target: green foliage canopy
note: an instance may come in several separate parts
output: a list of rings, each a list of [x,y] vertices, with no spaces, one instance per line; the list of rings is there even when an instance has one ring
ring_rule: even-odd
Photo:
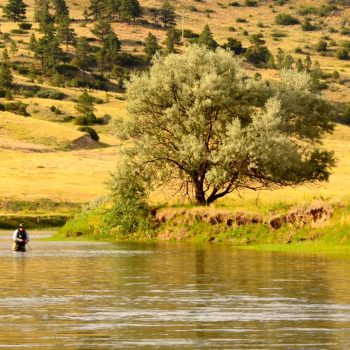
[[[305,72],[281,70],[281,83],[273,89],[262,80],[251,78],[242,70],[240,61],[222,49],[213,51],[204,47],[192,46],[182,54],[156,58],[149,72],[133,76],[127,86],[129,119],[119,127],[120,136],[127,140],[124,150],[128,164],[151,178],[152,187],[162,184],[176,184],[200,204],[209,204],[231,192],[241,188],[262,189],[327,180],[330,174],[330,169],[334,164],[333,154],[320,148],[321,139],[324,133],[333,131],[333,127],[328,104],[311,90],[310,76]]]
[[[27,5],[22,1],[24,0],[9,0],[7,4],[4,8],[4,15],[11,20],[15,22],[23,21],[26,17],[26,11]]]

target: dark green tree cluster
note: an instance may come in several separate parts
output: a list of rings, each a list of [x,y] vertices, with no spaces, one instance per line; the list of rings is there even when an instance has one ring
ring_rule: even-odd
[[[99,68],[101,74],[103,75],[106,68],[112,68],[114,64],[116,64],[121,48],[121,43],[117,36],[114,32],[108,19],[100,16],[91,32],[100,40],[101,44],[100,48],[96,54],[96,58]]]
[[[61,44],[65,44],[68,51],[69,45],[76,45],[76,35],[74,29],[71,28],[71,20],[69,16],[69,9],[65,0],[36,0],[35,5],[35,11],[34,18],[39,24],[39,30],[42,35],[37,41],[34,34],[32,35],[29,43],[29,47],[34,53],[34,57],[40,61],[45,75],[53,76],[57,72],[57,68],[64,58],[63,52],[61,48]]]
[[[275,57],[275,68],[279,70],[286,69],[290,70],[291,69],[297,70],[299,72],[305,72],[310,74],[311,80],[311,86],[314,91],[321,90],[326,87],[321,81],[324,75],[318,61],[316,61],[313,64],[309,55],[308,54],[304,60],[301,60],[299,57],[296,61],[291,55],[285,53],[281,48],[278,48],[277,53]]]
[[[87,17],[91,17],[95,20],[102,18],[108,19],[109,21],[115,17],[125,20],[130,21],[131,19],[135,21],[136,19],[142,15],[142,9],[140,4],[138,0],[90,0],[90,4],[86,11]]]
[[[24,0],[9,0],[7,4],[4,8],[4,15],[9,19],[15,22],[20,22],[26,19],[26,13],[27,5],[22,1]]]
[[[261,33],[257,33],[259,34],[254,34],[249,37],[250,41],[252,45],[251,46],[247,48],[245,55],[246,59],[251,63],[257,66],[273,66],[274,64],[273,56],[266,46],[264,46],[265,42],[263,38],[263,34]]]

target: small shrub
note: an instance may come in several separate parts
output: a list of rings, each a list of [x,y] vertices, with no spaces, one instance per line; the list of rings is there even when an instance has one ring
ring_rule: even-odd
[[[303,6],[299,8],[298,13],[298,14],[302,16],[313,15],[317,15],[317,8],[316,8],[312,6],[306,6],[308,7]]]
[[[343,60],[347,60],[349,57],[349,53],[348,49],[344,48],[341,48],[337,50],[336,55],[338,59]]]
[[[274,0],[274,3],[277,5],[282,6],[286,4],[286,2],[287,4],[289,0]]]
[[[276,29],[271,32],[271,37],[276,38],[281,38],[289,36],[284,32],[279,30],[277,30]]]
[[[316,44],[315,48],[317,52],[326,52],[327,50],[328,43],[326,41],[322,40],[321,40]]]
[[[336,80],[340,79],[340,75],[338,71],[334,70],[336,71],[333,71],[332,75],[332,79]]]
[[[312,24],[310,20],[306,18],[301,26],[302,31],[313,31],[317,29],[317,27]]]
[[[235,1],[232,2],[231,3],[230,1],[229,6],[236,7],[240,7],[241,5],[239,2]]]
[[[249,21],[245,20],[247,19],[241,18],[240,17],[236,19],[236,22],[239,23],[246,23]]]
[[[198,8],[194,7],[196,6],[191,5],[188,7],[189,11],[194,12],[199,12]]]
[[[226,43],[223,46],[224,49],[229,50],[232,52],[233,52],[238,55],[244,53],[245,51],[245,50],[242,46],[242,42],[234,38],[228,38]]]
[[[62,113],[62,112],[59,107],[57,107],[53,105],[50,107],[50,111],[56,114],[57,115],[61,115]]]
[[[350,29],[345,27],[343,27],[342,29],[341,27],[340,34],[343,35],[350,35]]]
[[[13,34],[27,34],[28,32],[26,30],[20,29],[12,29],[11,32]]]
[[[340,43],[341,47],[345,48],[350,51],[350,41],[348,40],[344,41],[343,41]]]
[[[184,29],[184,38],[192,39],[193,38],[198,38],[199,36],[200,35],[194,32],[190,29]]]
[[[43,88],[39,90],[36,95],[40,98],[50,99],[59,100],[63,100],[66,96],[65,94],[59,91],[54,90],[44,89]]]
[[[258,45],[253,45],[247,49],[245,56],[248,61],[255,65],[266,65],[269,61],[271,54],[267,47]]]
[[[275,18],[275,23],[279,25],[292,25],[299,24],[299,20],[291,15],[289,14],[283,13],[279,13]]]
[[[335,11],[337,10],[337,6],[333,4],[329,5],[324,5],[319,8],[317,12],[319,16],[324,17],[325,17],[331,14]]]
[[[75,124],[78,125],[86,126],[94,124],[96,124],[97,119],[94,113],[90,113],[87,115],[82,115],[75,118]]]
[[[349,105],[345,107],[344,112],[341,118],[341,122],[342,122],[349,125],[350,123],[350,105]]]
[[[26,109],[28,105],[23,103],[19,101],[20,102],[9,103],[5,103],[4,106],[5,110],[13,113],[16,114],[24,116],[28,116],[30,115],[27,111]]]
[[[77,130],[88,133],[93,140],[98,141],[99,141],[99,136],[95,129],[92,128],[87,126],[82,126],[84,127],[81,127]]]
[[[245,5],[249,7],[258,7],[258,1],[254,0],[245,0]]]
[[[22,22],[18,23],[18,25],[19,29],[26,30],[30,30],[32,28],[32,24],[27,22]]]

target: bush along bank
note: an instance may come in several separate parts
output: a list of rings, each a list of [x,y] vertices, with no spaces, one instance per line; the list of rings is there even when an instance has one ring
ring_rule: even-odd
[[[143,218],[144,223],[134,227],[129,231],[125,231],[121,225],[112,226],[110,217],[114,212],[102,206],[80,213],[62,227],[58,234],[60,238],[106,240],[112,241],[127,240],[143,240],[210,242],[225,242],[237,245],[271,244],[275,243],[288,244],[309,241],[321,241],[328,244],[350,244],[350,206],[337,203],[315,202],[294,207],[283,213],[272,213],[264,214],[240,211],[220,210],[210,207],[180,208],[168,207],[155,210],[147,218]]]

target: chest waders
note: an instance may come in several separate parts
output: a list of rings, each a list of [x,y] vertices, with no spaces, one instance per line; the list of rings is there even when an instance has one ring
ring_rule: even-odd
[[[24,242],[19,242],[15,241],[13,244],[12,249],[13,251],[26,252],[26,243]],[[16,236],[17,238],[27,240],[27,236],[26,231],[21,232],[20,230],[17,230]]]

